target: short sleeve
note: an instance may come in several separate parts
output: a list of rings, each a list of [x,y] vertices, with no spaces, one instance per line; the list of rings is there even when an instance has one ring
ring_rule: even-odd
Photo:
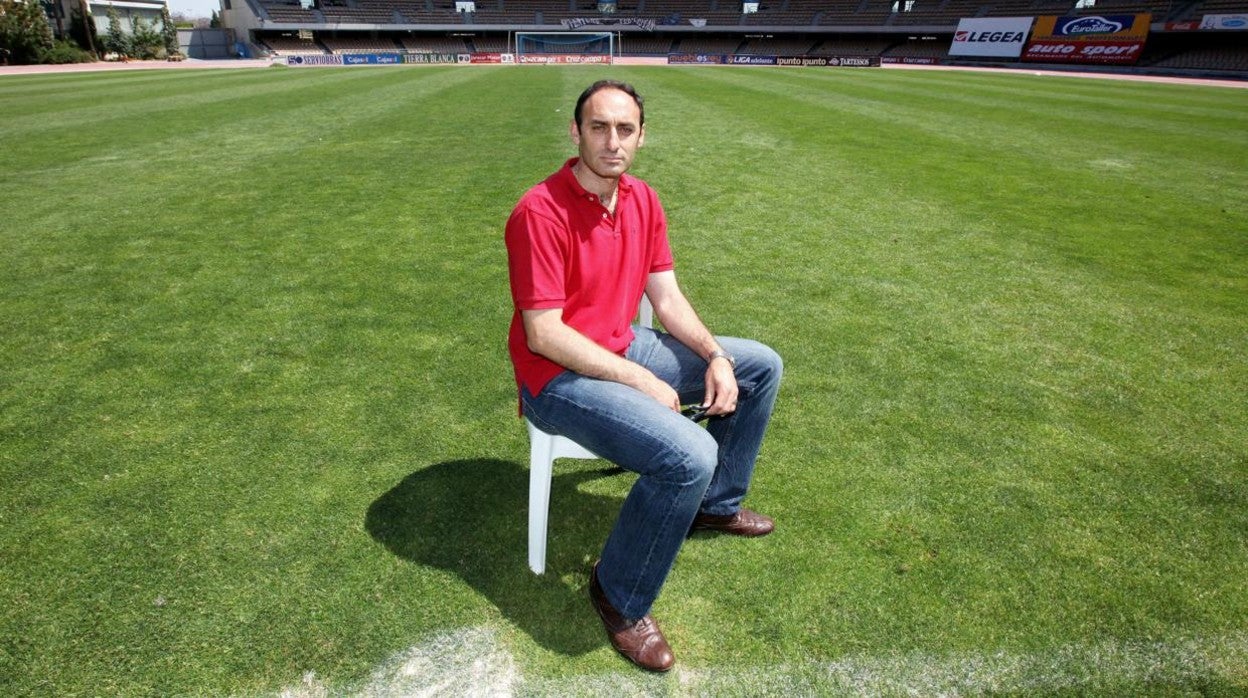
[[[545,309],[563,307],[566,297],[565,286],[565,263],[568,243],[566,227],[523,206],[517,208],[506,223],[505,235],[511,291],[514,305],[519,310]]]
[[[652,240],[651,245],[652,254],[648,273],[655,273],[669,271],[674,268],[674,260],[667,233],[667,221],[665,212],[651,189],[649,193],[652,198],[653,223],[651,227]]]

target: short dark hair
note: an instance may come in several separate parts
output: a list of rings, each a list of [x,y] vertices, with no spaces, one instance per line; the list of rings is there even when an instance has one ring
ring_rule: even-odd
[[[635,102],[639,110],[640,118],[639,126],[644,126],[644,101],[631,84],[613,80],[601,80],[592,84],[581,93],[575,105],[574,118],[578,128],[581,126],[583,105],[593,94],[605,89],[617,89],[629,95]]]

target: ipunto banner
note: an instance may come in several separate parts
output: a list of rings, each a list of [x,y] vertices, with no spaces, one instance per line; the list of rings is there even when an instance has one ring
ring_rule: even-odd
[[[1074,17],[1041,16],[1037,18],[1031,39],[1022,57],[1024,61],[1055,63],[1076,63],[1129,65],[1137,62],[1147,39],[1151,17],[1149,13],[1119,15],[1094,15]]]

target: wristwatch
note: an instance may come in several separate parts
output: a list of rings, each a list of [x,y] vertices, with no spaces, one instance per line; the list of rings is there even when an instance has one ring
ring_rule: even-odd
[[[717,358],[722,358],[726,359],[734,370],[736,364],[735,359],[732,355],[721,349],[717,349],[708,356],[707,361],[708,364]]]

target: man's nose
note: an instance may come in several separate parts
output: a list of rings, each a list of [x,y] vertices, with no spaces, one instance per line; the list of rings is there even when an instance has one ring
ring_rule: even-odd
[[[613,128],[609,130],[607,145],[608,149],[614,150],[618,149],[621,141],[617,129]]]

